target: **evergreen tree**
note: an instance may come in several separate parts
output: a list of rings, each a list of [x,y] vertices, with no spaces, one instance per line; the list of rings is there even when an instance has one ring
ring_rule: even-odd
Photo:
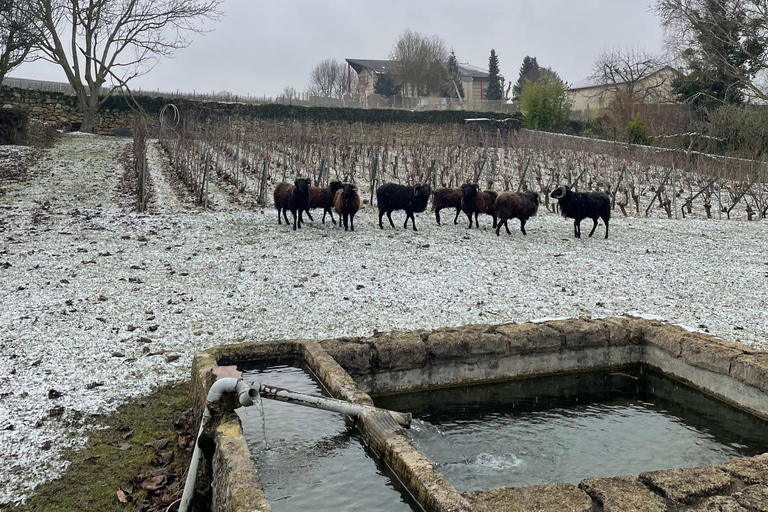
[[[449,98],[457,98],[456,89],[462,98],[464,97],[464,91],[461,80],[461,74],[459,68],[457,59],[453,50],[452,49],[448,58],[446,69],[446,79],[441,90],[441,96]]]
[[[520,105],[524,118],[524,124],[526,128],[548,131],[554,131],[563,129],[569,120],[570,108],[565,83],[544,70],[537,82],[526,81],[520,96]]]
[[[486,91],[485,99],[492,100],[502,100],[502,93],[501,78],[499,74],[499,60],[494,48],[493,50],[492,48],[489,59],[489,82]]]
[[[374,88],[374,92],[389,98],[390,97],[400,94],[400,86],[396,85],[393,80],[391,76],[387,74],[382,74],[384,75],[379,76],[375,83]]]
[[[520,68],[518,81],[515,84],[512,89],[514,98],[518,99],[527,80],[534,83],[539,80],[541,73],[541,69],[535,57],[526,56]]]

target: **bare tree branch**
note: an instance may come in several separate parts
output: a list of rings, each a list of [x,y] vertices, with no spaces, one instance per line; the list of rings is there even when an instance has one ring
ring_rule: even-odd
[[[187,34],[203,32],[202,23],[207,20],[216,20],[220,14],[218,9],[222,0],[38,0],[30,8],[38,25],[37,46],[45,59],[60,65],[76,94],[83,116],[82,131],[92,131],[96,111],[116,88],[126,86],[129,81],[150,71],[162,57],[171,56],[176,50],[187,47],[191,42]],[[113,85],[106,94],[100,97],[103,87],[109,79]]]

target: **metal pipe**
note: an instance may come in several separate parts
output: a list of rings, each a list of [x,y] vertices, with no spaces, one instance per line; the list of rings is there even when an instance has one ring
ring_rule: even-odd
[[[410,428],[412,417],[411,413],[403,413],[367,406],[353,404],[342,400],[303,394],[295,392],[282,388],[256,383],[251,389],[251,399],[255,398],[257,393],[263,398],[275,400],[293,404],[336,412],[356,417],[365,411],[382,411],[388,413],[401,427]]]
[[[187,512],[193,498],[201,451],[199,447],[199,440],[205,425],[211,415],[207,405],[202,417],[198,434],[196,438],[195,445],[187,476],[181,501],[179,508],[179,512]],[[245,391],[247,399],[250,400],[247,394],[250,387],[241,379],[237,379],[233,377],[218,378],[213,384],[210,389],[207,396],[207,402],[210,403],[218,402],[224,393],[243,390],[242,384],[246,385]],[[243,399],[240,393],[241,404]]]

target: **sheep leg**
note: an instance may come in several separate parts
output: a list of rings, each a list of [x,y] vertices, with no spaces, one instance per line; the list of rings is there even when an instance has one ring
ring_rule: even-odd
[[[335,220],[331,209],[326,208],[324,211],[322,221],[323,225],[325,222],[326,213],[329,214],[334,225],[336,224],[336,221]]]
[[[293,221],[293,230],[297,230],[297,219],[299,219],[298,222],[298,226],[300,229],[300,215],[301,211],[298,212],[298,216],[296,210],[290,210],[292,211]]]
[[[310,213],[309,209],[302,211],[300,215],[306,212],[307,215],[310,221],[314,222],[314,220]]]
[[[465,212],[469,221],[469,224],[468,229],[472,227],[472,216],[471,212]]]
[[[441,225],[440,216],[439,212],[441,211],[439,209],[435,209],[435,211],[436,221],[438,225]]]
[[[458,218],[460,214],[461,211],[460,208],[457,208],[456,211],[456,213],[454,221],[454,225],[458,224]]]
[[[345,213],[343,215],[343,223],[345,231],[348,231],[348,215],[349,214]]]
[[[287,208],[283,208],[282,210],[285,221],[286,224],[290,224],[289,220],[287,216],[287,212],[288,210]]]
[[[281,224],[282,224],[281,213],[281,209],[278,208],[277,210],[278,216],[278,223]]]
[[[607,240],[608,236],[609,218],[603,218],[605,225],[606,230],[605,235],[605,240],[606,238]]]
[[[380,209],[379,212],[379,225],[382,230],[383,228],[382,220],[384,213],[384,211]]]
[[[502,224],[501,220],[497,225],[495,230],[498,238],[499,235],[500,237],[500,229],[502,225]]]
[[[494,215],[492,215],[493,221],[493,226],[491,226],[495,228],[497,224],[497,217]]]
[[[350,230],[354,232],[354,213],[351,213],[349,217],[350,226]]]
[[[392,212],[391,211],[387,211],[387,216],[390,224],[393,229],[395,226],[392,220],[391,215]]]
[[[589,235],[591,238],[598,224],[598,220],[596,216],[595,218],[591,219],[593,220],[593,227]]]
[[[526,220],[524,219],[520,219],[521,225],[521,231],[523,235],[525,235],[527,234],[525,230],[525,226]]]
[[[479,213],[477,212],[475,212],[475,227],[478,228],[479,228],[479,223],[478,219],[479,217]]]
[[[575,220],[574,223],[574,230],[575,238],[580,238],[580,220]]]

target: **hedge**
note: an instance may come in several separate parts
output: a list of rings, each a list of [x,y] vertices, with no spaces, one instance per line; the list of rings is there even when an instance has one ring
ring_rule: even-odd
[[[0,108],[0,144],[12,144],[14,145],[23,143],[26,132],[29,119],[26,111],[18,108]]]
[[[158,114],[166,104],[173,103],[182,111],[196,112],[203,118],[225,115],[235,115],[260,119],[293,119],[309,121],[325,121],[358,122],[373,124],[390,123],[445,124],[463,123],[466,118],[487,118],[496,120],[513,119],[512,124],[522,123],[522,115],[518,113],[511,114],[492,112],[459,111],[453,110],[414,111],[389,109],[373,109],[322,107],[309,107],[293,105],[265,104],[224,103],[179,99],[168,99],[160,97],[137,96],[136,100],[148,114]],[[123,96],[112,96],[103,104],[102,109],[126,111],[132,109]]]

